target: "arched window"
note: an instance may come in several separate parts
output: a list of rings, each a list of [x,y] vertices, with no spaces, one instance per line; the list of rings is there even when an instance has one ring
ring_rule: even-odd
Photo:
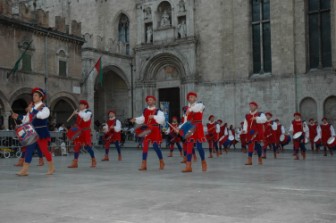
[[[172,8],[169,2],[168,1],[164,1],[160,3],[158,7],[159,22],[159,27],[161,28],[170,27],[172,24]]]
[[[118,42],[122,44],[124,47],[121,48],[123,49],[120,49],[120,53],[127,53],[125,54],[129,55],[129,21],[128,17],[124,14],[121,14],[120,17],[118,25]]]
[[[302,100],[300,104],[300,111],[304,120],[309,120],[311,118],[317,119],[317,104],[315,100],[313,98],[307,97]]]
[[[58,57],[58,75],[62,77],[66,77],[67,75],[67,56],[64,50],[60,50],[57,55]]]
[[[328,118],[331,123],[335,125],[336,123],[336,96],[331,96],[327,98],[324,103],[324,115]]]

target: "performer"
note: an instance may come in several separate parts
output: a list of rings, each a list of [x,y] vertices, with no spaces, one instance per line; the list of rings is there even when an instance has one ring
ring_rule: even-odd
[[[237,142],[236,137],[236,132],[232,124],[231,126],[230,124],[229,129],[229,137],[230,135],[235,139],[230,143],[229,148],[230,148],[232,144],[235,151]]]
[[[263,132],[264,124],[266,121],[266,117],[264,113],[258,112],[258,104],[255,102],[251,102],[249,103],[250,111],[245,117],[244,125],[243,130],[244,128],[244,133],[247,134],[246,136],[248,147],[248,157],[247,161],[244,165],[252,165],[252,157],[255,149],[257,151],[258,159],[258,164],[261,165],[263,164],[262,159],[262,149],[260,144],[263,140],[264,136],[264,130]]]
[[[122,129],[121,122],[117,119],[116,118],[116,112],[112,110],[111,109],[108,113],[108,117],[107,126],[108,130],[105,134],[104,136],[105,146],[104,144],[105,150],[105,155],[102,161],[109,161],[109,152],[111,143],[113,143],[115,146],[117,150],[118,154],[118,161],[121,161],[122,159],[120,144],[121,138],[121,127]]]
[[[273,133],[274,130],[277,129],[277,124],[271,120],[273,116],[272,113],[268,112],[266,114],[265,113],[267,121],[264,125],[264,141],[263,150],[263,154],[262,158],[266,159],[267,148],[270,147],[273,151],[275,160],[277,157],[277,150],[275,136]]]
[[[277,153],[278,155],[282,147],[280,140],[281,135],[284,135],[285,134],[285,130],[283,126],[281,124],[279,120],[280,119],[275,119],[274,122],[275,126],[274,127],[276,128],[272,129],[272,133],[274,137],[274,142],[276,143],[274,143],[277,150]]]
[[[220,130],[218,136],[218,140],[217,144],[218,144],[219,155],[221,156],[223,152],[222,150],[222,146],[220,142],[219,141],[220,138],[224,136],[225,131],[225,127],[223,123],[223,120],[219,119],[216,122],[218,123]]]
[[[143,140],[143,144],[142,163],[139,171],[147,171],[147,159],[149,144],[151,143],[159,159],[159,170],[163,170],[165,165],[160,147],[162,140],[162,136],[161,131],[159,125],[165,125],[165,118],[164,113],[155,106],[156,102],[156,98],[153,96],[147,96],[145,100],[148,106],[148,107],[144,109],[142,116],[135,118],[131,119],[131,122],[134,122],[138,124],[143,124],[147,126],[151,131]]]
[[[240,125],[241,125],[241,129],[240,136],[241,145],[242,149],[241,147],[243,153],[246,153],[247,152],[247,148],[246,143],[247,143],[246,140],[246,133],[243,131],[244,123],[245,122],[241,122]]]
[[[227,155],[228,151],[228,150],[231,144],[231,140],[230,142],[229,137],[232,133],[228,130],[227,125],[227,123],[224,123],[221,127],[222,135],[221,139],[219,143],[219,146],[223,146],[224,147],[224,151]]]
[[[327,142],[330,137],[335,137],[335,131],[333,126],[329,123],[328,124],[328,120],[325,116],[324,118],[323,116],[322,123],[320,126],[320,130],[319,130],[321,138],[321,141],[324,148],[324,156],[327,156],[327,151],[329,148],[330,155],[333,156],[333,153],[332,148],[329,147]]]
[[[85,100],[80,100],[79,105],[79,111],[77,110],[74,111],[73,115],[77,115],[76,121],[75,125],[79,128],[81,132],[79,136],[79,137],[74,140],[74,159],[71,164],[67,167],[70,168],[78,168],[78,161],[81,147],[83,146],[87,150],[91,157],[91,167],[94,168],[96,167],[96,160],[94,152],[92,148],[91,131],[92,112],[89,109],[89,103]]]
[[[201,158],[202,164],[202,171],[207,171],[207,164],[205,159],[205,155],[204,151],[202,147],[202,143],[206,141],[204,134],[203,125],[202,126],[203,111],[205,107],[202,102],[197,102],[197,93],[195,92],[190,92],[187,94],[188,108],[186,112],[186,120],[190,122],[191,122],[191,124],[195,126],[195,130],[193,134],[186,140],[187,152],[187,158],[186,167],[182,172],[186,173],[187,172],[192,172],[192,166],[191,162],[192,156],[192,151],[195,143],[196,143],[196,147],[198,151]]]
[[[183,140],[183,145],[182,143],[183,149],[183,161],[182,159],[181,163],[186,163],[187,161],[187,141]],[[181,125],[179,127],[180,129],[182,125],[186,122],[187,122],[187,118],[186,113],[188,109],[188,106],[184,106],[182,109],[183,115],[181,122]],[[197,155],[196,155],[194,147],[193,147],[192,151],[193,157],[193,161],[196,162],[197,160]]]
[[[295,139],[293,139],[294,153],[294,158],[295,160],[299,160],[299,149],[301,149],[301,154],[304,161],[306,158],[306,151],[305,142],[304,144],[305,137],[307,137],[305,132],[303,120],[302,122],[301,118],[301,114],[297,112],[295,113],[294,114],[294,120],[293,120],[291,125],[289,131],[293,133],[293,137],[296,133],[301,132],[302,134],[299,138]]]
[[[312,117],[309,121],[308,127],[309,129],[309,138],[312,152],[314,152],[315,150],[315,141],[314,143],[315,138],[317,135],[317,131],[318,127],[314,119]],[[319,147],[320,146],[316,145],[316,152],[318,152],[319,148]]]
[[[48,162],[48,170],[47,175],[52,175],[55,171],[55,167],[53,162],[51,153],[48,150],[48,143],[50,140],[50,134],[48,128],[48,119],[50,115],[50,110],[43,102],[46,96],[45,90],[39,88],[32,89],[32,94],[33,102],[26,108],[27,114],[26,116],[22,116],[15,113],[12,114],[12,118],[16,120],[17,119],[22,120],[22,123],[31,123],[37,133],[39,137],[36,143],[26,146],[25,159],[22,169],[16,174],[19,176],[27,176],[29,167],[31,162],[33,153],[37,146],[38,146],[43,154],[46,158]]]
[[[169,157],[173,157],[173,153],[175,145],[176,145],[180,153],[181,158],[183,156],[182,152],[182,148],[180,144],[181,138],[174,130],[179,128],[178,118],[174,116],[173,118],[172,116],[172,124],[171,122],[172,127],[169,127],[166,132],[166,133],[169,137],[168,136],[169,143],[168,141],[169,145],[170,152],[168,156]]]
[[[218,145],[217,143],[219,138],[218,138],[220,131],[220,127],[216,121],[215,123],[215,117],[214,115],[210,115],[208,119],[209,121],[209,123],[207,123],[207,133],[206,137],[209,145],[209,157],[207,158],[213,158],[214,147],[216,151],[216,156],[219,157],[219,152]]]

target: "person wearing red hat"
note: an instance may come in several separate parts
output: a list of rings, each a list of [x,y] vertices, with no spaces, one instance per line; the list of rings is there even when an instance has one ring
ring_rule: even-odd
[[[282,150],[282,145],[280,141],[280,137],[285,134],[285,129],[281,124],[279,119],[275,119],[277,120],[274,120],[274,125],[275,123],[274,127],[276,128],[272,129],[272,134],[274,135],[274,139],[276,150],[277,148],[277,153],[280,153],[281,148]]]
[[[253,152],[257,150],[258,160],[258,164],[262,166],[262,153],[261,142],[263,141],[264,137],[264,124],[266,121],[266,117],[264,113],[258,111],[258,104],[255,102],[250,102],[249,105],[250,111],[245,117],[244,125],[243,130],[246,135],[246,139],[248,144],[248,156],[247,161],[244,165],[252,165],[252,160]]]
[[[182,152],[182,148],[180,144],[181,140],[181,138],[176,132],[176,131],[179,127],[178,118],[174,116],[172,119],[171,126],[167,129],[166,133],[168,136],[168,144],[170,152],[168,156],[169,157],[173,157],[173,153],[175,145],[176,145],[180,153],[181,158],[183,156]]]
[[[298,133],[298,134],[301,133],[301,136],[295,139],[293,137],[294,154],[294,158],[295,160],[299,160],[299,149],[301,149],[301,154],[304,160],[306,159],[306,151],[305,142],[305,137],[307,137],[305,133],[304,124],[302,120],[301,119],[301,114],[297,112],[295,113],[294,114],[294,120],[293,120],[291,125],[289,131],[293,133],[293,136]]]
[[[214,115],[210,115],[208,119],[209,121],[209,123],[207,123],[207,133],[206,137],[209,145],[209,157],[207,158],[213,158],[213,151],[215,147],[217,157],[219,157],[219,152],[218,145],[217,143],[219,138],[220,128],[219,124],[216,122],[215,121],[215,117]]]
[[[202,164],[202,171],[207,171],[207,164],[205,158],[205,154],[202,145],[202,143],[206,141],[204,134],[204,131],[202,122],[203,116],[203,112],[205,108],[204,104],[200,102],[197,102],[197,93],[195,92],[190,92],[187,94],[188,108],[186,112],[186,120],[196,127],[194,132],[191,136],[186,139],[187,153],[187,158],[186,167],[182,172],[186,173],[188,172],[192,172],[192,167],[191,163],[192,155],[192,151],[194,147],[195,142],[196,143],[196,147],[198,151],[201,158]]]
[[[143,144],[142,162],[139,171],[147,171],[147,159],[149,144],[151,143],[159,159],[159,170],[163,170],[165,165],[160,147],[162,140],[162,136],[159,124],[160,125],[165,125],[165,118],[164,113],[155,106],[156,102],[156,98],[153,96],[147,96],[145,100],[146,100],[148,107],[144,109],[142,116],[136,118],[132,118],[131,121],[136,123],[140,125],[146,125],[146,128],[148,128],[152,131],[148,135],[144,137]]]
[[[118,161],[121,161],[122,159],[120,144],[121,138],[121,127],[122,129],[121,122],[117,119],[116,118],[116,112],[112,110],[108,112],[107,128],[107,132],[105,133],[103,138],[105,143],[104,148],[105,146],[105,154],[102,160],[103,161],[109,161],[109,150],[112,142],[115,146],[117,150],[118,154]]]
[[[266,159],[267,152],[267,148],[270,147],[273,151],[275,160],[277,157],[277,148],[275,144],[276,144],[275,134],[273,134],[273,131],[277,129],[277,127],[276,123],[272,121],[272,117],[273,117],[272,113],[268,112],[266,113],[265,113],[267,120],[265,124],[264,125],[264,134],[263,149],[263,153],[262,158]]]
[[[334,148],[330,148],[327,143],[330,137],[335,137],[335,131],[333,126],[329,123],[328,124],[328,120],[325,116],[322,120],[322,125],[321,123],[319,133],[321,137],[321,142],[324,148],[324,156],[327,156],[327,151],[329,148],[330,155],[333,156],[333,152],[332,149]]]
[[[309,129],[309,139],[311,147],[312,152],[314,152],[315,150],[315,145],[314,141],[316,136],[317,136],[317,132],[318,126],[313,118],[312,117],[309,121],[308,127]],[[316,145],[316,152],[318,152],[319,148],[319,145]]]
[[[53,162],[51,153],[48,150],[48,142],[50,142],[50,134],[48,128],[48,119],[50,115],[50,111],[48,107],[42,102],[46,98],[46,94],[44,90],[40,88],[33,88],[32,91],[32,97],[33,101],[26,109],[28,115],[22,116],[15,113],[12,114],[12,118],[16,120],[18,119],[22,121],[22,123],[31,123],[35,130],[38,135],[38,140],[34,143],[30,145],[26,146],[25,159],[23,165],[21,169],[17,174],[19,176],[27,176],[29,167],[31,162],[34,150],[38,147],[46,158],[48,162],[48,170],[47,175],[52,175],[55,171],[55,167]]]
[[[74,158],[72,162],[68,167],[69,168],[78,168],[78,162],[80,150],[83,145],[86,150],[87,150],[91,157],[91,167],[94,168],[96,167],[96,160],[94,152],[92,148],[91,130],[92,112],[88,109],[89,107],[89,103],[85,100],[80,100],[79,105],[79,111],[77,110],[74,111],[73,115],[77,115],[76,121],[75,124],[80,130],[81,131],[79,137],[74,140]]]

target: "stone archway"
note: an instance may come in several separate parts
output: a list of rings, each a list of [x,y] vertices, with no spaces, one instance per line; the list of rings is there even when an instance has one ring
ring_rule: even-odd
[[[130,117],[129,110],[130,112],[130,104],[129,89],[128,82],[124,73],[122,70],[115,66],[108,66],[103,69],[103,80],[102,84],[97,80],[100,78],[96,78],[95,84],[94,103],[94,122],[99,121],[100,123],[105,122],[107,117],[106,112],[111,109],[115,110],[120,121],[124,121],[125,119]]]
[[[331,96],[327,98],[324,103],[324,116],[328,118],[330,122],[334,125],[336,124],[336,96]]]
[[[74,110],[73,104],[69,102],[69,99],[65,98],[61,98],[55,102],[53,107],[52,110],[52,116],[54,121],[55,119],[57,125],[58,124],[66,124],[67,119],[68,119],[73,112]]]
[[[311,118],[317,119],[317,105],[316,101],[312,98],[311,97],[307,97],[302,100],[300,104],[300,111],[302,115],[303,120],[309,120]]]

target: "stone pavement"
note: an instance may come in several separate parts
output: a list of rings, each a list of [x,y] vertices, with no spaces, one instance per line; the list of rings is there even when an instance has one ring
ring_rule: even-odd
[[[96,169],[89,168],[90,160],[88,154],[81,155],[78,169],[69,169],[65,167],[71,162],[72,157],[54,157],[56,164],[57,172],[52,176],[44,176],[48,167],[37,167],[37,158],[33,158],[33,164],[28,177],[18,177],[14,174],[20,169],[13,166],[17,159],[0,159],[0,223],[15,223],[19,222],[32,223],[98,223],[102,222],[125,223],[169,223],[190,222],[194,223],[225,222],[233,223],[238,222],[273,223],[288,222],[336,222],[336,157],[324,157],[320,154],[308,154],[307,160],[294,161],[289,151],[280,155],[279,159],[268,158],[263,166],[244,166],[246,155],[239,152],[232,152],[219,158],[208,159],[209,171],[202,174],[199,159],[193,166],[193,173],[185,174],[180,172],[183,167],[176,152],[174,158],[166,158],[168,151],[164,151],[166,163],[166,168],[162,171],[158,170],[158,161],[153,149],[149,154],[148,172],[141,172],[137,171],[141,160],[141,151],[133,148],[127,148],[122,150],[124,160],[120,162],[116,161],[116,150],[111,151],[112,158],[110,162],[99,162]],[[96,154],[99,160],[104,155],[100,149]]]

